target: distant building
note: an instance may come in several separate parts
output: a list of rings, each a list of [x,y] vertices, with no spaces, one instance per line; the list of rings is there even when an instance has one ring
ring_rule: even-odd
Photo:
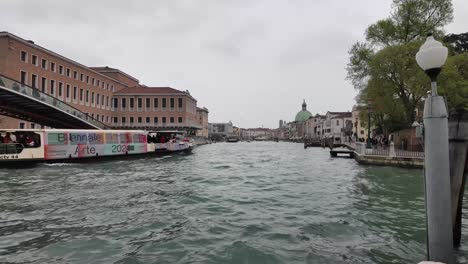
[[[297,113],[293,122],[288,123],[289,133],[289,139],[296,140],[300,140],[304,138],[305,136],[306,127],[305,126],[308,119],[312,117],[312,115],[307,109],[307,105],[305,101],[305,99],[302,104],[302,110]]]
[[[231,121],[227,122],[229,123],[208,123],[208,135],[210,138],[215,137],[224,137],[231,136],[233,133],[233,125]]]
[[[258,138],[269,139],[273,138],[273,131],[275,131],[268,128],[248,128],[246,129],[242,129],[241,132],[241,138],[246,139],[254,139]]]
[[[138,79],[118,69],[107,67],[89,67],[38,45],[30,40],[26,40],[7,32],[0,32],[0,75],[35,89],[39,92],[53,97],[63,104],[69,105],[86,114],[87,118],[92,119],[114,129],[175,129],[186,130],[192,134],[196,131],[204,128],[197,117],[197,100],[191,96],[188,91],[183,91],[168,87],[148,87],[139,83]],[[36,124],[26,121],[0,115],[0,128],[39,128],[42,124]]]
[[[197,117],[198,123],[201,127],[201,129],[196,132],[196,136],[203,137],[207,138],[209,133],[208,118],[209,111],[208,110],[206,107],[201,108],[197,107]]]

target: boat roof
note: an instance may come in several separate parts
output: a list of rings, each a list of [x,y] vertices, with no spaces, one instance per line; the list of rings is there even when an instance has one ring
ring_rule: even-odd
[[[183,134],[181,133],[186,133],[186,131],[170,130],[162,130],[160,131],[147,131],[150,133],[178,133]]]
[[[142,130],[108,130],[88,129],[0,129],[0,132],[18,132],[22,131],[27,132],[85,132],[106,133],[116,133],[114,132],[121,133],[126,133],[130,132],[135,133],[146,133],[146,131]]]

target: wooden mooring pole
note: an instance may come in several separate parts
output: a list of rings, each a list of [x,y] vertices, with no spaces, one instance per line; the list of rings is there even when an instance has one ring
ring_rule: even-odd
[[[452,212],[453,236],[453,243],[454,247],[459,247],[461,242],[462,210],[464,191],[465,184],[468,173],[468,111],[464,110],[460,110],[450,113],[449,122],[449,150],[450,168],[451,190]]]

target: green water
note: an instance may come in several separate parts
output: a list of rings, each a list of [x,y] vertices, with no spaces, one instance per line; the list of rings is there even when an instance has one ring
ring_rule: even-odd
[[[0,263],[295,263],[416,263],[425,259],[425,225],[422,171],[387,167],[360,166],[354,160],[341,158],[331,159],[326,149],[316,148],[303,149],[301,144],[287,143],[254,142],[250,143],[220,143],[197,147],[192,154],[79,164],[44,164],[22,170],[0,169]],[[464,263],[463,251],[458,253],[459,260]],[[462,232],[468,233],[465,224]]]

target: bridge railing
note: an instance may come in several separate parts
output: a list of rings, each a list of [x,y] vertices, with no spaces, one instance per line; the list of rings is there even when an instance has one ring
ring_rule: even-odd
[[[66,103],[37,89],[18,82],[2,75],[0,75],[0,86],[13,90],[24,95],[26,95],[61,110],[82,120],[98,128],[103,129],[109,128],[105,124],[97,120]]]

